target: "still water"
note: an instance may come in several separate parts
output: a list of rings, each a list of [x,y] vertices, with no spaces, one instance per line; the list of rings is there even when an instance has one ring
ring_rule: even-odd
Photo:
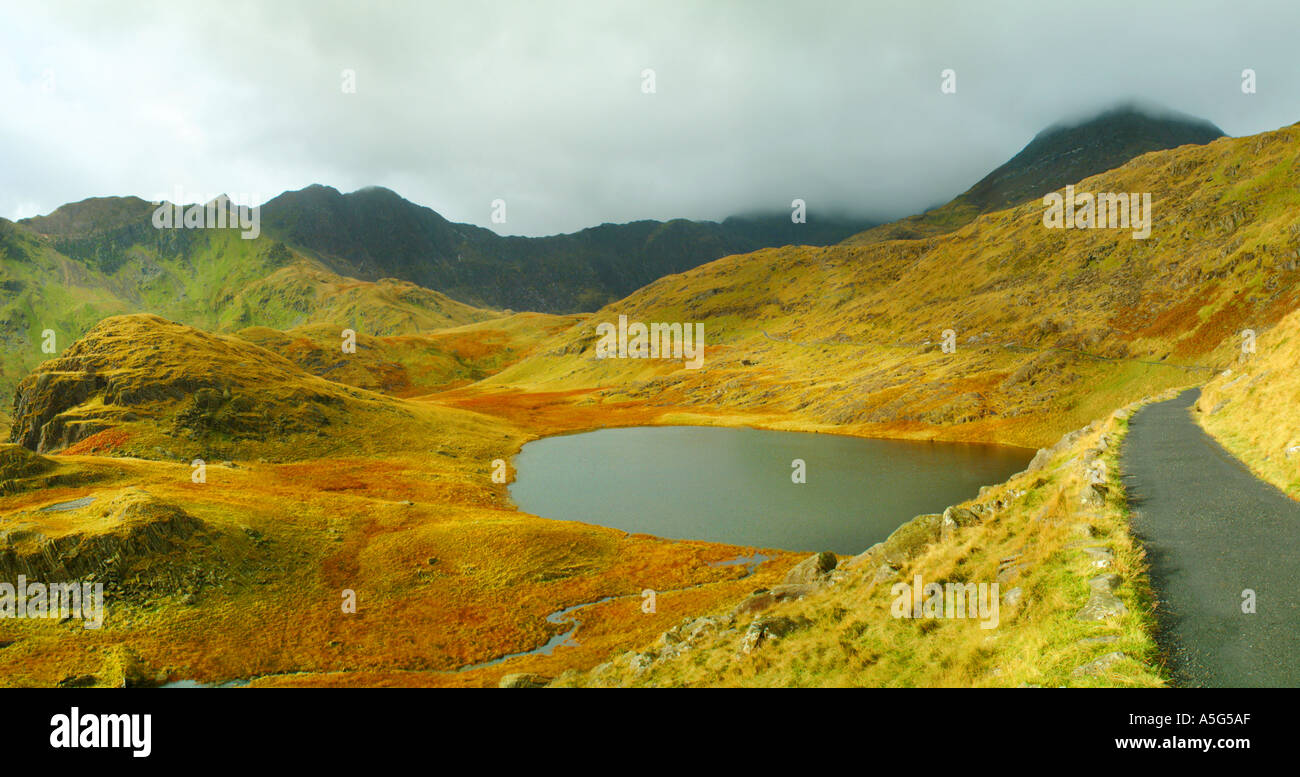
[[[888,536],[898,525],[918,514],[936,512],[977,495],[979,487],[1000,482],[1028,465],[1034,450],[981,444],[917,442],[763,430],[684,426],[622,428],[546,438],[525,444],[515,461],[516,479],[509,492],[520,510],[553,519],[574,520],[669,538],[696,539],[747,546],[855,554]],[[792,482],[795,458],[806,463],[806,483]]]

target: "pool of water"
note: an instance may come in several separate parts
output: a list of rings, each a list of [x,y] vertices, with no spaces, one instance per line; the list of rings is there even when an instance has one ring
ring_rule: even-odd
[[[88,496],[77,499],[54,504],[43,507],[38,510],[43,512],[62,511],[69,511],[76,510],[89,505],[95,500],[95,496]]]
[[[845,436],[711,427],[633,427],[546,438],[526,444],[515,460],[516,478],[509,491],[520,510],[553,519],[574,520],[675,539],[697,539],[751,547],[855,554],[888,536],[898,525],[918,514],[935,512],[975,496],[980,486],[1001,482],[1027,465],[1035,451],[1008,446],[868,439]],[[793,483],[795,459],[803,460],[807,482]]]

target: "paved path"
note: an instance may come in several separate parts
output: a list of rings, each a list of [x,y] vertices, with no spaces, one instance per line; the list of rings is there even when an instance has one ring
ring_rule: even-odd
[[[1192,389],[1172,400],[1148,406],[1134,416],[1120,457],[1125,481],[1134,511],[1133,530],[1146,547],[1159,608],[1160,644],[1168,654],[1176,686],[1242,687],[1300,687],[1300,504],[1257,478],[1202,430],[1188,412],[1200,392]],[[1254,589],[1257,598],[1255,615],[1242,613],[1243,589]]]

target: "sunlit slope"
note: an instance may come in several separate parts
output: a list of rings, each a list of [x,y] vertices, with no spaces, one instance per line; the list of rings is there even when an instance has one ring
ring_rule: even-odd
[[[1115,458],[1134,407],[1128,407],[1063,437],[1021,473],[940,514],[916,516],[878,544],[820,574],[795,575],[701,618],[684,619],[665,633],[586,672],[570,672],[555,679],[554,686],[639,687],[718,686],[775,687],[998,687],[1161,686],[1167,676],[1154,638],[1153,597],[1147,581],[1144,551],[1128,532],[1129,517]],[[924,586],[938,584],[944,596],[940,602]]]
[[[397,396],[414,396],[475,382],[516,362],[534,351],[539,342],[582,317],[531,313],[520,313],[461,326],[442,328],[430,333],[377,336],[356,332],[355,350],[344,350],[344,339],[339,325],[315,324],[283,331],[257,326],[238,331],[238,336],[288,358],[304,370],[336,382]]]
[[[1233,356],[1233,335],[1245,326],[1266,327],[1296,306],[1300,234],[1300,126],[1149,154],[1075,185],[1079,192],[1152,193],[1154,215],[1148,239],[1133,239],[1131,229],[1048,229],[1041,200],[980,217],[952,233],[933,238],[814,248],[772,249],[723,259],[682,274],[663,278],[569,330],[538,354],[484,382],[487,386],[542,391],[603,387],[605,401],[631,397],[676,404],[724,407],[793,428],[836,427],[839,431],[927,438],[994,440],[1038,446],[1112,409],[1160,389],[1199,382]],[[703,322],[709,349],[703,369],[686,370],[680,360],[595,359],[596,325],[621,316],[640,322]],[[942,350],[943,331],[954,330],[956,353]]]
[[[526,427],[425,399],[400,399],[316,377],[286,358],[238,337],[206,333],[149,315],[112,316],[22,382],[15,415],[18,445],[0,446],[0,579],[34,569],[45,579],[103,582],[108,600],[104,629],[87,631],[52,620],[4,620],[0,625],[0,685],[149,685],[169,679],[214,682],[253,678],[257,684],[496,685],[503,673],[583,668],[651,637],[682,617],[711,610],[777,578],[794,559],[780,552],[748,579],[742,566],[717,564],[751,551],[710,543],[666,540],[580,523],[543,519],[515,510],[493,472],[528,440],[552,430],[536,423]],[[540,646],[572,625],[547,621],[548,614],[584,603],[581,644],[550,654],[524,655],[496,665],[488,662]],[[520,315],[491,325],[524,341],[538,322]],[[454,331],[445,345],[452,350],[457,338],[493,331],[486,322]],[[642,590],[659,591],[657,614],[640,611]],[[340,609],[345,590],[357,596],[356,614]],[[358,356],[374,341],[359,338]]]
[[[267,237],[244,241],[235,230],[156,230],[149,223],[147,219],[122,225],[108,220],[109,228],[86,234],[40,234],[30,227],[0,220],[0,388],[6,408],[16,381],[42,361],[56,355],[107,316],[148,312],[206,330],[231,331],[256,325],[284,329],[318,322],[375,336],[423,332],[499,317],[500,313],[474,308],[404,281],[361,282],[334,274]],[[61,220],[101,220],[108,205],[97,201],[90,214],[79,216],[71,205],[56,211]],[[42,351],[51,331],[53,354]]]
[[[57,358],[43,363],[18,385],[10,440],[40,453],[62,450],[176,460],[252,459],[293,460],[330,455],[372,454],[415,447],[431,453],[465,437],[487,434],[473,431],[481,418],[433,405],[417,405],[313,376],[285,358],[236,337],[210,334],[153,316],[139,314],[106,319]]]
[[[240,326],[260,325],[286,329],[309,324],[329,323],[373,335],[425,332],[441,328],[458,326],[499,316],[497,312],[465,305],[435,291],[404,281],[391,279],[369,282],[343,277],[323,269],[305,260],[298,260],[242,287],[230,298],[219,305],[218,327],[228,329]]]
[[[1300,415],[1297,411],[1297,400],[1300,396],[1300,378],[1294,368],[1300,358],[1300,310],[1287,315],[1271,328],[1255,332],[1254,353],[1239,350],[1237,358],[1205,387],[1194,408],[1195,416],[1205,429],[1258,475],[1294,498],[1300,498]]]

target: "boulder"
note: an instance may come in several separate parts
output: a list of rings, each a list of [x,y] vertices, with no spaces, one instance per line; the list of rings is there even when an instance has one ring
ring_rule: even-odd
[[[693,644],[704,636],[716,630],[720,620],[713,617],[703,616],[682,622],[660,635],[658,643],[661,647],[682,646]]]
[[[879,583],[895,579],[900,570],[886,563],[882,563],[877,567],[872,579],[872,583]]]
[[[878,561],[884,551],[884,542],[878,542],[859,554],[853,557],[843,565],[846,568],[855,568],[859,566],[872,564]]]
[[[499,688],[544,688],[549,684],[550,679],[542,675],[531,673],[518,673],[505,675],[500,681]]]
[[[942,515],[941,524],[941,539],[946,541],[955,535],[959,529],[980,523],[982,519],[980,515],[969,509],[958,507],[948,507]]]
[[[926,546],[940,539],[942,535],[942,514],[924,514],[916,517],[900,526],[885,540],[881,555],[883,561],[895,567],[901,568],[908,561],[920,554]]]
[[[837,559],[834,553],[824,551],[807,558],[791,568],[784,579],[785,584],[806,584],[824,582],[837,565]]]
[[[1004,585],[1009,583],[1019,577],[1024,568],[1024,564],[1012,563],[1001,567],[997,573],[996,580],[999,585]]]
[[[1105,503],[1109,490],[1107,485],[1100,483],[1093,483],[1084,487],[1082,495],[1082,501],[1085,506],[1099,506]]]
[[[1039,449],[1025,470],[1026,473],[1031,473],[1043,469],[1052,458],[1052,452],[1048,449]]]
[[[652,665],[654,660],[652,655],[644,653],[633,653],[629,659],[629,668],[636,674],[642,673]]]
[[[1095,591],[1112,592],[1118,588],[1122,581],[1119,575],[1114,573],[1109,573],[1095,576],[1089,580],[1089,585],[1091,589]]]
[[[1110,568],[1113,564],[1114,557],[1113,553],[1109,548],[1100,546],[1090,546],[1082,548],[1083,552],[1090,557],[1089,565],[1094,568],[1099,569],[1103,569]]]

